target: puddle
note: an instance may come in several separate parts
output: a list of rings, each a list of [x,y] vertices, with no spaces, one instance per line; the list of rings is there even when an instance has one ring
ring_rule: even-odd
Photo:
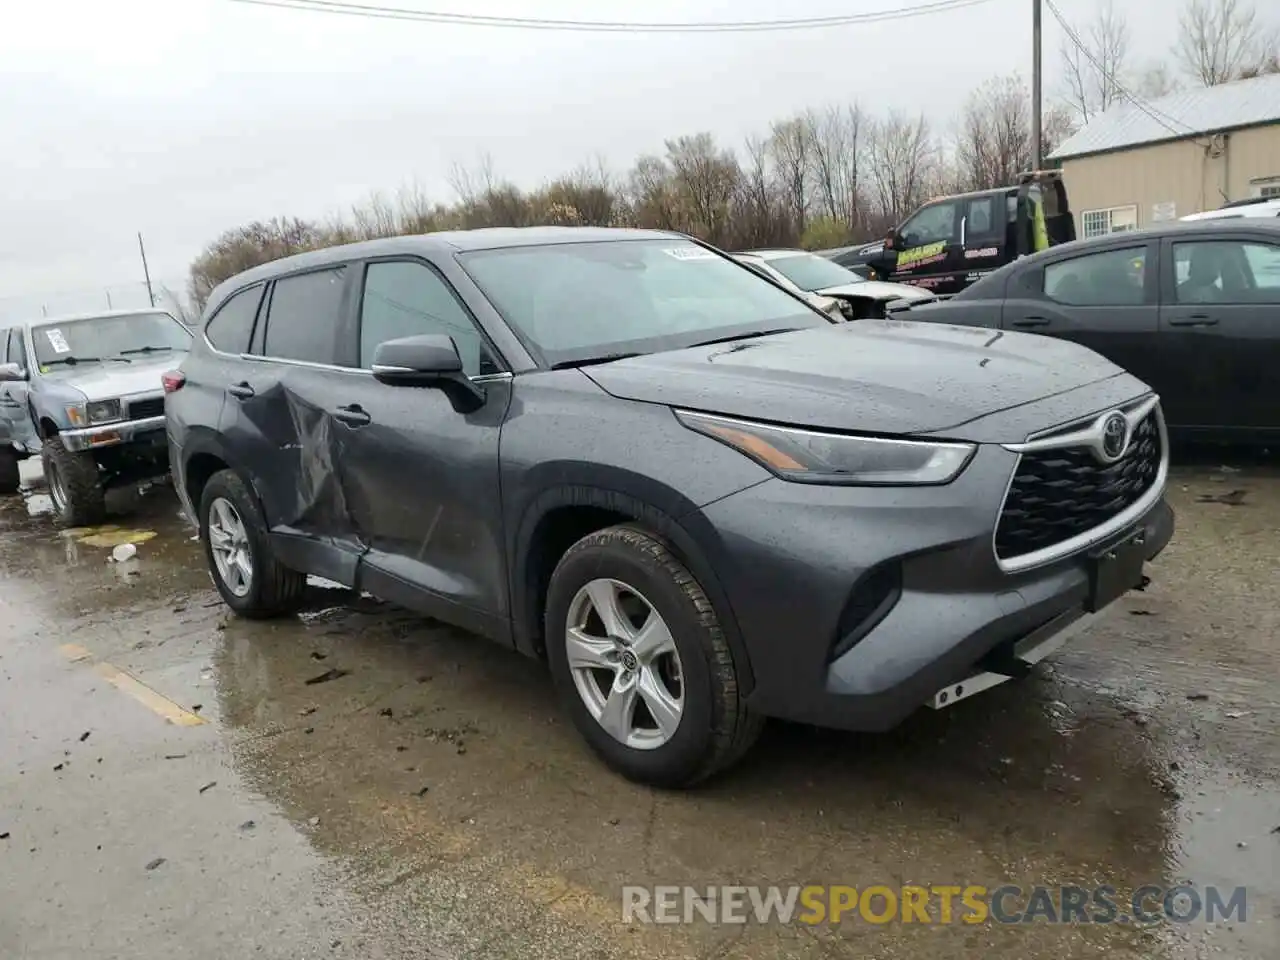
[[[62,536],[71,538],[85,545],[106,548],[112,548],[124,544],[139,544],[144,543],[156,537],[156,532],[151,530],[126,529],[115,525],[101,525],[103,526],[73,528],[62,531]]]
[[[1223,939],[1229,937],[1243,949],[1240,955],[1265,955],[1266,944],[1276,942],[1280,912],[1280,833],[1280,796],[1273,790],[1220,777],[1190,785],[1186,799],[1178,805],[1175,838],[1170,845],[1171,874],[1201,889],[1216,886],[1225,902],[1235,888],[1244,887],[1247,907],[1246,923],[1236,923]]]

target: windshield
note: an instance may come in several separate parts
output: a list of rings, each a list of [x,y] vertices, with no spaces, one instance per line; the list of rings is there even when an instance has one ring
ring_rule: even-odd
[[[147,312],[51,323],[33,326],[31,330],[37,364],[41,368],[62,364],[71,365],[86,362],[128,361],[141,360],[153,354],[183,353],[189,351],[192,335],[182,324],[167,314]]]
[[[824,326],[831,321],[737,263],[684,239],[673,238],[560,244],[479,251],[461,255],[459,261],[509,324],[536,346],[548,364],[555,365],[621,354],[649,353],[687,347],[708,341],[777,330]]]
[[[805,253],[793,255],[767,258],[765,263],[805,291],[815,291],[827,287],[862,282],[862,277],[824,257]]]

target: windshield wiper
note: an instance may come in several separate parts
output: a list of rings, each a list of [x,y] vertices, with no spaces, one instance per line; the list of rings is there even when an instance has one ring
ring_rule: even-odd
[[[593,357],[561,361],[551,365],[551,369],[556,370],[601,364],[641,356],[639,352],[622,352]]]
[[[747,339],[757,338],[779,334],[794,332],[800,328],[779,328],[774,329],[730,335],[698,342],[691,345],[693,347],[699,347]]]
[[[126,349],[118,352],[122,356],[130,354],[145,353],[172,351],[174,347],[165,345],[159,346],[150,345],[142,347]]]
[[[71,355],[72,356],[58,357],[44,361],[43,366],[49,366],[63,364],[75,366],[82,363],[95,362],[103,362],[103,358],[99,357],[78,357]]]
[[[115,362],[130,363],[132,362],[129,358],[121,356],[117,356],[105,358],[99,357],[82,357],[70,356],[50,359],[44,362],[41,366],[50,366],[58,364],[75,365],[94,362],[99,363],[108,361]]]

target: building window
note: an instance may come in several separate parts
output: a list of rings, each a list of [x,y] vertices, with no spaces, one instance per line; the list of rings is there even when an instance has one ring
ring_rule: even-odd
[[[1280,199],[1280,176],[1257,178],[1250,181],[1252,196],[1265,199]]]
[[[1137,209],[1136,204],[1105,209],[1086,211],[1082,213],[1081,225],[1084,238],[1102,236],[1107,234],[1134,230],[1137,226]]]

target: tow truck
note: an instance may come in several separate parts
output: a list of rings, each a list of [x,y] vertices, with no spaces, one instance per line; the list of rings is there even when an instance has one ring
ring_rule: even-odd
[[[824,256],[871,279],[918,285],[941,297],[953,295],[995,269],[1022,256],[1076,239],[1076,232],[1061,171],[1047,170],[1023,173],[1016,185],[933,198],[918,208],[881,241],[821,252]]]

